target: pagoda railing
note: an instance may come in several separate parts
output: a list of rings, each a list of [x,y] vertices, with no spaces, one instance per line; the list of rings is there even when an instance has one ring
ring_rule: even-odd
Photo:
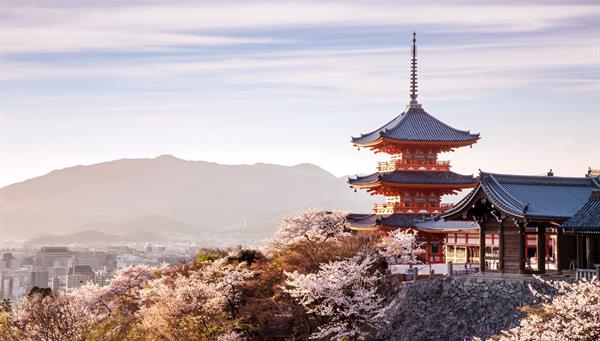
[[[394,160],[378,162],[378,166],[377,168],[379,172],[390,172],[396,170],[421,171],[449,171],[450,167],[450,161],[435,161],[425,162],[421,160],[405,159],[397,159]]]
[[[435,206],[419,205],[406,205],[400,202],[387,202],[385,203],[378,203],[374,204],[374,212],[377,214],[384,215],[396,213],[415,214],[438,214],[443,212],[447,210],[452,207],[452,204],[447,204],[443,203]]]
[[[440,210],[445,211],[453,207],[453,204],[447,203],[441,203],[440,206]]]

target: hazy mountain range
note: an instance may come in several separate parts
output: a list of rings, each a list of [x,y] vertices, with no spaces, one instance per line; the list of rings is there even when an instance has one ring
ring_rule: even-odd
[[[104,241],[198,240],[223,244],[260,240],[272,234],[282,216],[309,207],[364,212],[370,210],[372,199],[364,193],[355,193],[349,189],[345,181],[312,164],[285,166],[259,163],[252,165],[224,165],[202,161],[186,161],[167,154],[153,159],[124,159],[85,166],[77,166],[54,171],[46,175],[0,188],[0,239],[28,239],[37,244]]]

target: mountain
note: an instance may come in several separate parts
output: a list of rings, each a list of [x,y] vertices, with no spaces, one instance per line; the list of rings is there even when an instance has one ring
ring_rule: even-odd
[[[84,231],[99,231],[109,235],[124,236],[142,231],[168,239],[180,239],[193,238],[238,241],[260,239],[268,236],[274,231],[281,216],[309,207],[318,207],[326,209],[364,212],[370,209],[372,201],[368,194],[351,192],[345,181],[312,164],[289,166],[260,163],[252,165],[225,165],[202,161],[186,161],[166,154],[152,159],[124,159],[84,166],[77,166],[53,171],[48,174],[0,188],[0,239],[22,239],[45,234],[66,235]]]
[[[89,231],[84,231],[63,235],[54,235],[50,234],[38,236],[27,241],[26,244],[30,246],[70,245],[71,244],[97,244],[101,245],[112,244],[120,242],[155,242],[164,241],[165,238],[155,235],[146,231],[140,231],[132,234],[126,235],[109,234],[104,232],[91,230]]]

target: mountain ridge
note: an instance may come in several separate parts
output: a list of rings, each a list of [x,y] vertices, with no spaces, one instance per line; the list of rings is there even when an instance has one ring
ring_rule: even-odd
[[[163,230],[174,231],[179,228],[189,231],[190,238],[217,236],[224,227],[237,226],[237,230],[230,230],[231,234],[244,238],[244,229],[255,231],[257,238],[271,232],[276,228],[278,217],[309,207],[318,207],[325,202],[323,209],[353,211],[368,211],[373,200],[367,195],[352,192],[344,181],[318,166],[309,163],[287,166],[264,163],[229,165],[206,161],[190,161],[166,154],[153,158],[126,158],[87,165],[79,165],[52,171],[46,174],[0,188],[0,234],[6,238],[29,238],[37,234],[66,234],[80,231],[88,224],[98,224],[108,222],[129,232],[145,228],[153,233]],[[145,217],[155,217],[142,223],[132,223]],[[256,226],[243,225],[243,221],[254,221]],[[259,222],[256,217],[270,217]]]

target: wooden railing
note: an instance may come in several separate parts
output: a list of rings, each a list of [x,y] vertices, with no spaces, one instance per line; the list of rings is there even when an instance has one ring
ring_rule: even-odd
[[[580,280],[585,279],[589,281],[593,280],[595,278],[600,281],[600,268],[595,268],[597,269],[576,269],[576,280]]]
[[[438,214],[443,212],[447,210],[452,207],[452,204],[448,204],[444,203],[434,206],[420,205],[416,205],[404,206],[404,204],[400,202],[388,202],[384,203],[378,203],[374,204],[374,212],[377,214],[409,213],[417,213]]]
[[[449,171],[450,167],[449,161],[425,161],[410,159],[394,159],[387,161],[379,162],[377,167],[378,171],[383,172],[388,172],[396,170],[421,171]]]

